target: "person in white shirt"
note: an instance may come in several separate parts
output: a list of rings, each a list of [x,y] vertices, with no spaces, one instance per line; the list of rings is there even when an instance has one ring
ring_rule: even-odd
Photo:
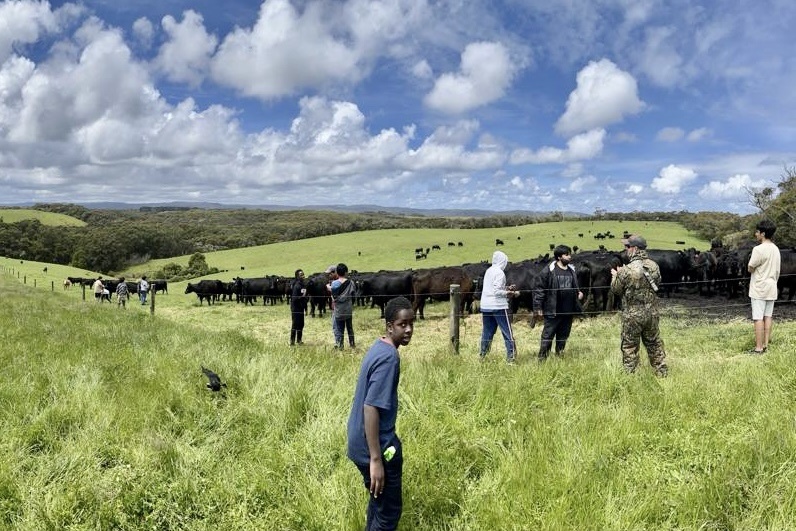
[[[780,266],[781,258],[779,249],[771,240],[776,230],[774,223],[769,220],[762,220],[756,226],[755,237],[759,244],[753,248],[748,264],[748,270],[751,275],[749,283],[749,296],[751,300],[752,318],[754,323],[755,341],[755,347],[748,352],[753,354],[761,354],[766,351],[770,339],[773,322],[773,313],[774,303],[778,294],[777,285],[780,274]]]
[[[145,305],[146,304],[148,289],[149,291],[149,284],[146,276],[142,276],[139,282],[138,287],[138,292],[141,305]]]
[[[506,254],[500,251],[494,251],[492,258],[492,264],[485,273],[480,305],[483,325],[480,347],[480,357],[483,361],[490,348],[493,337],[499,326],[506,346],[508,363],[513,363],[516,355],[516,345],[511,326],[511,319],[508,299],[520,295],[514,285],[506,286],[506,276],[504,271],[508,263],[508,258]]]

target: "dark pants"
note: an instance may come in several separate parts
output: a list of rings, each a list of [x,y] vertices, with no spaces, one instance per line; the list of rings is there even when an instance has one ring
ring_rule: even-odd
[[[302,342],[302,335],[305,322],[304,321],[305,317],[303,309],[292,309],[291,314],[292,320],[290,338],[290,345],[294,344],[296,341],[300,343]]]
[[[562,354],[570,334],[573,320],[572,315],[566,315],[550,316],[544,315],[544,325],[541,336],[540,350],[538,355],[540,360],[546,359],[551,349],[554,336],[556,344],[555,350],[556,354]]]
[[[397,529],[402,512],[402,452],[399,446],[394,457],[388,462],[383,460],[385,473],[385,484],[382,492],[377,498],[370,494],[369,498],[365,531],[389,531]],[[356,465],[363,477],[365,487],[369,490],[370,484],[370,476],[369,465]]]
[[[355,347],[355,343],[353,327],[353,319],[350,315],[347,317],[337,318],[333,318],[333,329],[335,337],[335,343],[339,348],[343,348],[344,331],[347,331],[350,347]]]

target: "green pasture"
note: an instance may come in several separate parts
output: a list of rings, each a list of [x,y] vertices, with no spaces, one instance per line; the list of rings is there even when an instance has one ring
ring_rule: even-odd
[[[515,262],[549,253],[549,244],[564,244],[586,250],[596,250],[601,243],[609,250],[622,250],[621,237],[624,230],[645,235],[650,248],[661,249],[708,248],[710,243],[699,239],[679,224],[671,222],[564,221],[509,227],[482,229],[403,229],[363,231],[253,247],[205,253],[207,264],[229,273],[211,277],[228,279],[234,276],[253,277],[274,274],[292,277],[296,268],[303,268],[307,274],[323,271],[332,263],[345,262],[350,269],[359,271],[400,270],[411,268],[426,268],[490,260],[494,250],[501,249]],[[128,276],[140,275],[142,271],[155,271],[172,262],[187,266],[190,256],[185,256],[155,260],[139,265],[127,272]],[[430,249],[437,244],[441,250],[431,250],[426,259],[416,260],[414,250],[418,248]],[[596,240],[593,235],[610,231],[617,236],[613,239]],[[496,248],[495,239],[501,239],[505,245]],[[685,241],[686,245],[677,245],[676,241]],[[455,246],[449,247],[447,242],[454,242]]]
[[[329,318],[307,318],[304,347],[288,348],[290,317],[286,305],[245,307],[228,302],[203,308],[177,288],[157,297],[155,316],[136,303],[123,310],[114,304],[81,301],[80,290],[65,291],[37,276],[44,264],[0,260],[0,355],[4,384],[0,389],[0,529],[362,530],[367,496],[358,473],[345,456],[345,425],[361,356],[383,329],[377,310],[355,309],[358,349],[334,352]],[[610,314],[575,321],[566,357],[539,365],[534,359],[541,331],[517,320],[518,364],[506,366],[500,337],[484,364],[477,361],[480,316],[464,318],[460,355],[451,354],[448,345],[447,304],[435,303],[416,327],[413,342],[403,349],[398,429],[405,446],[403,529],[410,530],[762,530],[796,530],[796,419],[796,379],[791,360],[796,347],[796,323],[776,322],[768,354],[755,357],[742,353],[753,344],[752,324],[742,318],[726,322],[700,320],[665,300],[662,330],[670,365],[670,377],[656,380],[644,362],[636,375],[625,375],[620,367],[618,315]],[[223,395],[206,391],[200,365],[214,368],[229,385]],[[60,280],[69,270],[47,265]]]
[[[83,221],[68,215],[57,213],[47,212],[30,209],[0,208],[0,218],[3,223],[15,223],[23,220],[38,219],[43,225],[54,226],[70,226],[81,227],[87,225]]]

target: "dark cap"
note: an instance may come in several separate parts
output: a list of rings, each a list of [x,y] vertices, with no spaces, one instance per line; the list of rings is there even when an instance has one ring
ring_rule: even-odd
[[[636,247],[640,249],[646,249],[647,245],[646,240],[642,236],[638,235],[632,235],[628,238],[621,241],[627,247]]]

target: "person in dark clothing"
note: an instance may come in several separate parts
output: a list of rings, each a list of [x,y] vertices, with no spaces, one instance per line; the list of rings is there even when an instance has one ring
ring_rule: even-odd
[[[571,248],[565,245],[559,245],[554,250],[555,260],[542,270],[533,289],[533,310],[536,317],[543,317],[544,325],[541,336],[540,348],[538,356],[540,361],[544,361],[548,357],[554,338],[556,342],[555,355],[562,355],[571,330],[574,315],[582,312],[580,302],[583,298],[583,294],[579,288],[575,269],[571,264]]]
[[[305,278],[304,270],[298,269],[295,273],[291,291],[290,306],[292,321],[290,337],[290,345],[299,344],[303,344],[302,338],[307,301]]]
[[[352,349],[356,347],[353,326],[353,301],[356,295],[356,288],[353,282],[347,277],[348,271],[346,264],[341,263],[336,266],[336,279],[331,282],[331,293],[334,305],[333,308],[333,320],[335,324],[333,328],[335,339],[335,348],[343,350],[344,331],[348,333],[349,344]]]
[[[398,388],[400,377],[400,364],[399,347],[409,345],[413,334],[414,316],[411,302],[402,296],[389,300],[385,307],[386,334],[375,341],[365,355],[362,361],[347,425],[347,455],[361,473],[365,487],[369,492],[365,530],[371,531],[396,530],[402,513],[402,468],[404,457],[402,443],[396,432],[396,423],[399,405]]]

